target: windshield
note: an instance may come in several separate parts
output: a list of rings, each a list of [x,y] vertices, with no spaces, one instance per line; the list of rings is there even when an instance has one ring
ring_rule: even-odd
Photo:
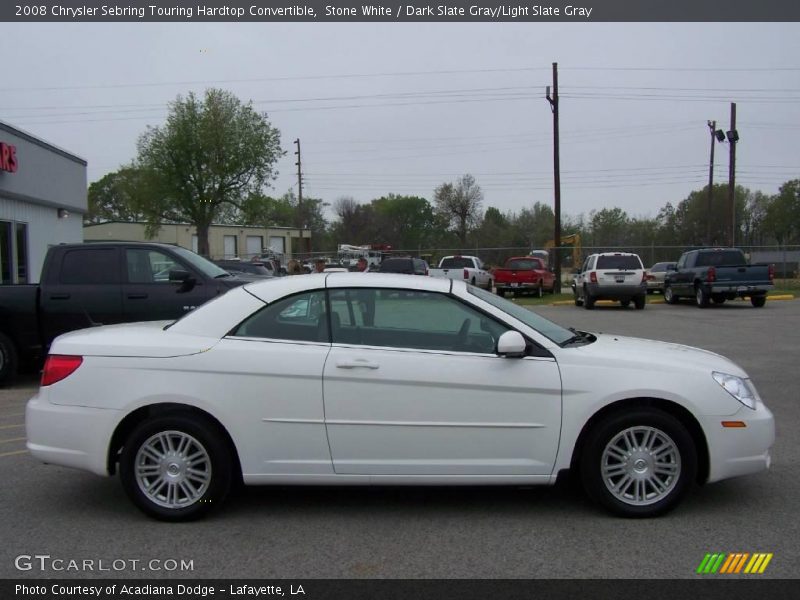
[[[227,272],[203,257],[193,252],[181,247],[175,246],[172,249],[176,254],[191,265],[191,266],[210,278],[214,278],[222,276],[230,276]]]
[[[558,325],[525,308],[513,303],[485,290],[472,286],[468,286],[468,292],[472,294],[525,324],[543,335],[557,344],[561,344],[574,337],[575,333]]]

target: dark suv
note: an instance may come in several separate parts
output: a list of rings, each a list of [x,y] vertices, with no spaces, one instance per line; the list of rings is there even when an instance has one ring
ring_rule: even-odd
[[[382,273],[398,273],[427,276],[428,274],[428,266],[427,262],[421,259],[409,257],[394,257],[385,259],[381,262],[378,271]]]

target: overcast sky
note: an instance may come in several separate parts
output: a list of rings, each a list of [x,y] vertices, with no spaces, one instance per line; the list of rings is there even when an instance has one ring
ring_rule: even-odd
[[[137,137],[149,126],[162,125],[169,102],[179,94],[220,86],[255,104],[281,132],[282,146],[289,153],[278,163],[279,176],[269,193],[279,195],[296,186],[293,139],[301,139],[306,194],[330,202],[347,195],[362,203],[388,193],[420,195],[432,200],[435,186],[471,172],[485,193],[484,205],[515,212],[538,201],[552,205],[552,116],[543,91],[551,82],[551,63],[559,62],[562,145],[562,211],[570,216],[617,205],[633,216],[654,216],[667,201],[675,204],[707,183],[709,151],[708,119],[717,119],[719,128],[729,129],[730,101],[737,101],[737,183],[772,194],[784,180],[800,177],[800,24],[613,24],[591,23],[267,24],[220,23],[4,24],[0,24],[0,48],[5,58],[0,90],[0,119],[86,158],[90,183],[134,158]],[[728,145],[717,145],[715,182],[728,181]]]

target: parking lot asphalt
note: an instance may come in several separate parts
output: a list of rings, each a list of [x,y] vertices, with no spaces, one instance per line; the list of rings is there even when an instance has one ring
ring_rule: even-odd
[[[293,578],[528,578],[533,577],[692,578],[706,552],[769,552],[775,554],[763,577],[797,577],[800,560],[800,460],[795,432],[800,431],[800,410],[796,385],[800,352],[800,301],[772,302],[760,310],[740,302],[701,310],[689,305],[649,305],[642,311],[611,306],[589,311],[567,306],[542,306],[535,311],[556,322],[581,329],[664,340],[697,346],[729,356],[747,370],[776,419],[778,435],[769,472],[697,488],[676,511],[655,520],[624,520],[607,515],[569,486],[550,488],[378,488],[264,487],[241,490],[221,511],[201,522],[169,525],[151,520],[139,513],[125,497],[118,481],[36,462],[24,449],[24,403],[35,393],[36,381],[28,377],[9,389],[0,389],[0,578],[90,577]],[[49,555],[52,559],[92,561],[92,569],[58,571],[51,568],[18,570],[20,555]],[[166,572],[157,568],[168,560],[192,561],[192,570]]]

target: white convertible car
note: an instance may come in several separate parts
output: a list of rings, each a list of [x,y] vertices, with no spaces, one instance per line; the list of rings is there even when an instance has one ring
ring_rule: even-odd
[[[153,322],[104,327],[68,333],[53,342],[38,395],[27,404],[27,435],[29,452],[46,463],[75,467],[108,477],[118,471],[128,496],[146,514],[169,521],[195,518],[220,505],[233,484],[510,484],[552,484],[563,471],[578,473],[590,497],[622,516],[655,516],[673,508],[695,482],[710,482],[768,469],[775,422],[744,370],[720,355],[680,345],[565,329],[493,294],[457,281],[402,275],[325,273],[268,280],[235,289],[173,323]]]

